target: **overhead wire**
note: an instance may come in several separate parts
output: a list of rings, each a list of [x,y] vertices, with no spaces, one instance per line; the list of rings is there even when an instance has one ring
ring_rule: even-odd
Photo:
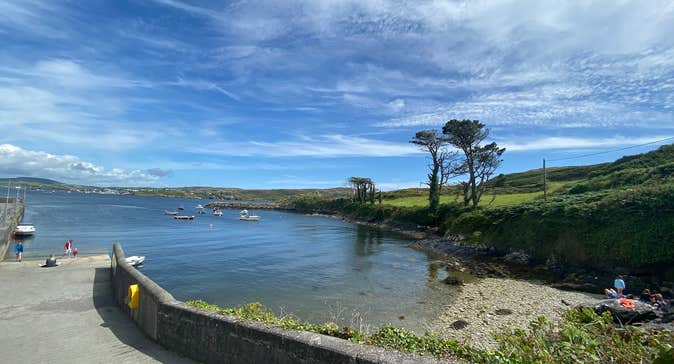
[[[616,149],[608,150],[580,155],[554,159],[549,159],[546,161],[551,162],[567,160],[582,158],[598,155],[605,154],[613,152],[625,150],[639,147],[658,143],[669,140],[674,139],[674,135],[670,137],[653,141],[646,143],[624,147]]]

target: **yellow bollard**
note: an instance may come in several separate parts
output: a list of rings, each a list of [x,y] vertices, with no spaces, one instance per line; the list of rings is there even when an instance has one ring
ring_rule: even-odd
[[[139,299],[140,293],[139,288],[137,284],[134,284],[129,286],[128,291],[128,306],[132,309],[136,309],[139,305]]]

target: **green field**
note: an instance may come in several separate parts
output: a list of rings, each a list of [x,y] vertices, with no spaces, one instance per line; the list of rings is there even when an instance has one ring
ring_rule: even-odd
[[[543,192],[540,191],[536,192],[514,193],[501,193],[493,194],[485,193],[480,202],[480,206],[489,207],[494,207],[514,205],[532,200],[538,198],[542,198]],[[428,195],[416,195],[384,200],[383,203],[388,205],[402,207],[423,207],[428,205]],[[574,181],[566,182],[548,182],[548,193],[552,193],[558,190],[563,186],[573,184]],[[456,194],[446,194],[440,196],[440,203],[460,202],[460,196]]]

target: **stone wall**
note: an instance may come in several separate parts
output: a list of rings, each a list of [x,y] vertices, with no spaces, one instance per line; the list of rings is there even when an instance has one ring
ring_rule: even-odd
[[[198,361],[206,363],[232,363],[236,364],[271,363],[351,363],[355,364],[416,363],[439,363],[440,361],[430,358],[387,350],[376,347],[356,344],[341,339],[314,333],[285,330],[233,317],[200,311],[187,306],[173,298],[172,295],[124,261],[124,254],[120,244],[114,244],[112,261],[113,289],[116,301],[148,336],[167,348]],[[130,310],[127,304],[127,292],[129,284],[138,284],[140,288],[140,303],[138,308]]]
[[[10,203],[6,206],[9,210],[9,219],[3,224],[2,216],[0,219],[0,262],[4,260],[11,244],[12,240],[12,233],[17,224],[23,219],[24,207],[23,203],[15,204],[10,199]],[[0,203],[0,213],[5,212],[5,203]],[[0,202],[4,202],[4,199]]]

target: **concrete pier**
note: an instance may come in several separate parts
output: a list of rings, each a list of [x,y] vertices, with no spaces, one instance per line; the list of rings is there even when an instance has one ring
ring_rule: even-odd
[[[3,197],[0,201],[0,262],[2,262],[10,248],[12,240],[12,231],[21,220],[23,216],[24,206],[22,202],[17,203],[10,199],[8,203]]]
[[[58,259],[63,265],[47,269],[38,266],[45,261],[26,261],[18,263],[9,258],[0,264],[0,349],[2,362],[13,363],[192,363],[194,362],[165,349],[147,338],[127,315],[119,309],[112,294],[110,258],[106,255]]]

